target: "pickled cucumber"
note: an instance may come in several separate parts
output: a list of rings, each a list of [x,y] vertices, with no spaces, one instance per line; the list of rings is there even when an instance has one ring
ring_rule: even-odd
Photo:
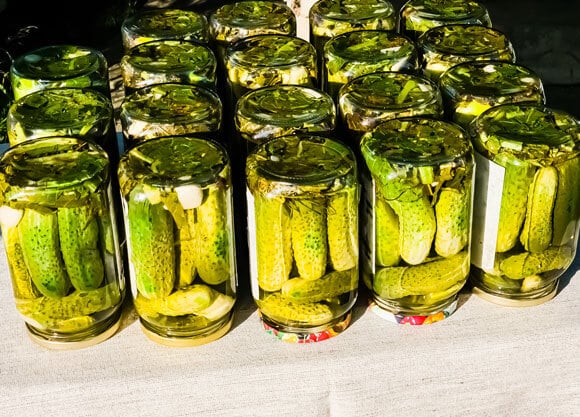
[[[358,286],[358,275],[356,269],[344,271],[333,271],[316,280],[309,280],[298,277],[286,281],[281,290],[281,295],[291,301],[302,303],[307,303],[316,302],[336,297],[344,293],[356,290]]]
[[[65,320],[72,319],[77,317],[90,315],[118,305],[121,300],[121,295],[117,283],[111,283],[94,290],[84,291],[75,291],[68,295],[61,298],[46,297],[41,297],[31,300],[17,300],[16,305],[18,309],[23,315],[31,318],[40,323],[44,323],[55,320]]]
[[[503,187],[498,226],[498,232],[496,246],[496,252],[505,252],[513,248],[518,241],[520,232],[524,222],[526,211],[528,196],[528,191],[534,177],[535,168],[527,164],[520,165],[511,163],[506,166],[505,170]]]
[[[60,246],[64,262],[70,281],[76,290],[89,290],[98,288],[103,281],[105,273],[99,247],[99,223],[94,209],[88,206],[59,208],[57,211]]]
[[[48,297],[64,297],[68,292],[71,285],[61,257],[59,243],[57,217],[56,212],[46,211],[41,212],[27,207],[24,211],[18,227],[22,253],[27,269],[37,289],[44,295]]]
[[[447,258],[439,259],[420,265],[408,267],[403,276],[401,282],[401,286],[405,289],[414,293],[419,294],[431,293],[443,291],[453,285],[466,279],[469,271],[469,259],[465,251]]]
[[[196,217],[195,232],[194,236],[196,249],[196,264],[199,276],[206,283],[212,285],[217,285],[229,279],[230,275],[230,246],[231,244],[227,219],[227,208],[226,193],[225,189],[217,187],[213,187],[208,189],[207,197],[200,206],[196,208]]]
[[[327,265],[328,248],[327,243],[327,235],[326,206],[323,199],[303,199],[294,201],[290,204],[291,210],[292,250],[299,276],[305,279],[317,279],[324,275]]]
[[[394,211],[382,198],[377,198],[375,202],[375,216],[376,262],[380,265],[385,267],[398,265],[401,259],[399,244],[399,222],[397,214]]]
[[[564,269],[572,262],[573,256],[572,249],[566,246],[560,247],[552,247],[542,252],[531,253],[527,252],[509,256],[500,261],[500,272],[510,279],[523,279],[530,276],[539,274],[554,270]]]
[[[135,305],[139,315],[144,315],[153,317],[160,315],[175,317],[195,314],[203,317],[211,321],[219,319],[229,312],[233,307],[235,300],[231,297],[223,294],[204,284],[196,284],[176,291],[164,299],[148,299],[139,295],[135,298]]]
[[[134,270],[137,289],[140,293],[149,298],[163,298],[170,294],[173,288],[175,280],[175,260],[173,223],[171,215],[168,211],[164,209],[163,204],[152,204],[142,193],[135,189],[131,194],[128,204],[128,236],[130,240],[131,260]]]
[[[261,196],[256,196],[254,200],[256,229],[258,274],[257,278],[259,287],[266,291],[278,291],[289,277],[293,262],[291,240],[290,217],[287,209],[284,204],[284,200],[276,198],[268,198]]]
[[[258,306],[262,314],[281,323],[314,326],[325,324],[334,319],[334,314],[332,310],[328,305],[321,303],[299,303],[288,300],[279,293],[273,293],[261,300],[257,300]]]
[[[397,299],[413,294],[402,287],[402,277],[408,267],[404,266],[399,267],[395,266],[393,267],[386,267],[378,270],[374,277],[373,281],[372,290],[380,297],[386,299]]]
[[[425,195],[421,186],[412,186],[412,187],[401,189],[396,199],[389,198],[393,193],[385,193],[388,203],[398,216],[399,220],[399,239],[401,256],[404,261],[411,265],[418,265],[425,261],[430,252],[436,230],[436,221],[434,211],[429,198]]]
[[[470,216],[470,193],[464,188],[442,188],[439,193],[439,197],[435,206],[435,212],[437,227],[435,236],[434,247],[437,254],[444,257],[448,257],[459,253],[467,244],[469,238]]]
[[[552,240],[552,214],[558,182],[558,173],[555,167],[550,166],[548,167],[542,167],[537,170],[530,188],[527,203],[526,215],[522,231],[520,235],[520,241],[526,250],[532,252],[541,252],[547,249]]]
[[[469,259],[465,251],[447,258],[441,258],[419,265],[409,267],[405,269],[401,279],[401,287],[405,290],[413,294],[425,294],[443,291],[467,278],[469,271]]]
[[[558,246],[570,243],[574,238],[580,214],[580,195],[578,192],[578,185],[580,181],[580,157],[576,157],[555,166],[558,171],[558,185],[553,212],[553,234],[552,243]]]
[[[23,255],[17,226],[7,227],[2,229],[2,233],[13,284],[13,292],[16,299],[31,299],[39,297],[41,294],[37,289],[33,283],[26,267]]]
[[[330,264],[334,270],[343,271],[353,268],[358,264],[358,221],[357,210],[358,204],[357,193],[357,189],[353,187],[349,187],[344,191],[334,195],[328,199],[327,216],[328,251]]]

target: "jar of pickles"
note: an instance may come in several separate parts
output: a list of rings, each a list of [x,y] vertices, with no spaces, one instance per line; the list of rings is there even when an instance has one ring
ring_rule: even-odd
[[[318,0],[309,8],[309,40],[315,47],[318,59],[318,72],[322,74],[324,66],[324,44],[333,37],[341,34],[357,30],[381,30],[394,31],[396,27],[397,16],[392,3],[386,0]]]
[[[111,100],[100,92],[86,88],[63,87],[40,90],[29,94],[15,101],[9,109],[7,119],[7,132],[11,147],[23,141],[43,137],[70,136],[93,141],[105,149],[114,164],[118,162],[119,153],[116,136],[114,129],[113,110]]]
[[[444,108],[448,118],[465,127],[480,114],[489,108],[504,103],[530,102],[541,105],[545,104],[546,99],[542,81],[535,72],[524,66],[509,62],[483,61],[472,61],[455,65],[445,72],[439,80],[439,84],[444,104]]]
[[[109,160],[104,150],[92,142],[70,137],[54,137],[26,141],[7,149],[0,161],[0,222],[17,310],[25,322],[29,334],[34,341],[47,348],[66,349],[86,347],[100,342],[112,336],[118,328],[125,287],[112,197]]]
[[[441,94],[437,85],[432,81],[422,76],[396,72],[378,72],[360,76],[350,81],[339,90],[339,106],[340,118],[355,145],[357,145],[362,134],[371,130],[381,122],[394,118],[416,116],[432,116],[438,118],[443,117],[443,107]]]
[[[463,129],[451,122],[425,117],[390,119],[363,135],[360,146],[365,165],[363,171],[364,207],[363,230],[364,248],[363,280],[372,294],[371,308],[381,316],[401,324],[427,324],[444,319],[455,311],[459,292],[467,281],[469,270],[474,161],[472,146]]]
[[[143,43],[134,47],[121,57],[120,66],[125,94],[128,95],[140,88],[154,84],[169,83],[177,83],[197,85],[214,90],[216,89],[216,75],[217,61],[214,53],[209,46],[193,41],[173,39],[165,39]]]
[[[492,23],[488,10],[481,2],[474,0],[409,0],[399,9],[398,30],[399,33],[407,35],[413,40],[417,40],[421,34],[434,27],[450,24],[476,24],[491,27]]]
[[[122,44],[126,54],[135,46],[149,41],[167,39],[195,40],[204,43],[208,43],[209,39],[209,31],[207,18],[203,14],[190,10],[171,8],[162,8],[158,9],[146,9],[138,11],[125,19],[121,26],[121,36]]]
[[[300,343],[316,342],[337,335],[348,327],[358,292],[358,218],[359,188],[357,168],[353,152],[339,141],[310,134],[295,134],[272,139],[259,146],[248,155],[246,168],[248,223],[248,244],[250,251],[251,290],[265,329],[281,340]]]
[[[443,26],[438,26],[430,29],[419,37],[417,44],[421,52],[423,73],[432,80],[437,80],[443,72],[454,65],[462,62],[487,60],[515,62],[515,52],[511,43],[505,34],[496,29],[482,25],[471,24],[451,24]]]
[[[236,102],[241,96],[250,91],[262,87],[280,84],[290,84],[316,87],[317,83],[316,52],[312,44],[298,37],[286,35],[270,34],[272,35],[257,35],[242,39],[231,45],[226,50],[226,65],[227,77],[232,103]]]
[[[323,91],[310,87],[295,85],[279,85],[261,88],[252,91],[241,97],[237,104],[236,111],[234,116],[236,129],[242,143],[241,150],[245,156],[258,145],[275,137],[283,136],[295,133],[315,133],[319,135],[331,134],[334,130],[336,123],[336,114],[335,105],[331,97]]]
[[[339,89],[349,81],[359,76],[376,72],[392,71],[413,73],[418,72],[420,68],[418,50],[414,42],[405,36],[392,32],[381,30],[358,30],[338,35],[327,41],[324,47],[324,63],[323,70],[320,76],[322,89],[330,94],[333,99],[337,101]]]
[[[152,340],[168,346],[191,346],[210,342],[226,334],[232,324],[237,290],[233,220],[231,176],[228,157],[224,148],[215,141],[187,136],[168,136],[141,143],[124,154],[119,164],[118,175],[122,198],[134,304],[145,334]]]
[[[577,190],[580,179],[580,126],[577,120],[566,112],[531,103],[509,103],[490,108],[475,119],[469,127],[476,152],[477,172],[473,224],[473,249],[471,258],[472,280],[475,293],[494,303],[510,306],[534,306],[550,300],[556,293],[560,277],[571,264],[576,252],[580,211],[580,195]]]
[[[222,103],[217,93],[203,87],[176,83],[164,83],[166,84],[151,85],[137,90],[125,98],[121,104],[119,116],[123,133],[125,148],[128,149],[143,141],[158,137],[193,134],[200,135],[217,140],[220,136],[222,117]]]
[[[29,51],[15,58],[10,69],[10,79],[13,95],[16,100],[27,94],[47,88],[70,87],[90,87],[110,97],[108,66],[107,60],[101,51],[89,47],[74,45],[50,45]]]
[[[212,44],[221,66],[225,61],[225,52],[228,46],[239,40],[252,36],[267,34],[278,34],[296,36],[297,23],[295,15],[288,5],[282,2],[259,0],[244,0],[223,4],[209,14],[209,31]]]

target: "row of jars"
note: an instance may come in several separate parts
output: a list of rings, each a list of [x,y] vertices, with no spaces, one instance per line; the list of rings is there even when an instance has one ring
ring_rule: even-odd
[[[441,320],[454,312],[458,293],[470,275],[476,290],[494,301],[510,305],[534,305],[554,297],[559,278],[572,262],[577,242],[579,196],[576,190],[580,161],[576,151],[580,129],[577,122],[563,114],[533,105],[509,105],[494,107],[476,119],[477,164],[469,141],[460,127],[447,121],[421,117],[395,119],[382,123],[362,137],[360,148],[365,164],[358,167],[353,151],[339,141],[310,134],[295,134],[272,139],[251,152],[247,160],[247,201],[252,293],[266,328],[286,340],[311,341],[332,337],[346,328],[358,293],[360,248],[363,282],[371,292],[373,310],[398,322],[420,324]],[[117,327],[124,291],[124,280],[107,154],[94,142],[68,137],[31,139],[9,149],[0,160],[2,232],[17,306],[34,338],[46,345],[93,343],[111,335]],[[190,345],[215,339],[228,331],[233,315],[237,283],[231,170],[226,151],[214,141],[187,136],[173,136],[147,140],[121,157],[118,174],[134,303],[146,333],[153,339],[170,345]],[[535,139],[514,141],[513,135]],[[502,183],[503,194],[493,191]]]
[[[323,340],[347,327],[358,284],[358,220],[362,220],[363,277],[380,312],[388,312],[396,321],[422,323],[439,319],[453,312],[456,295],[467,279],[470,263],[483,271],[487,284],[485,292],[504,300],[545,300],[553,295],[560,273],[568,267],[575,249],[577,216],[575,197],[560,199],[571,202],[566,211],[573,214],[557,226],[567,236],[543,248],[529,249],[517,235],[511,247],[495,250],[493,238],[484,239],[477,251],[482,260],[474,261],[470,251],[473,156],[464,132],[459,127],[443,120],[398,118],[357,135],[357,142],[346,141],[350,146],[325,137],[293,135],[252,148],[246,168],[249,249],[252,290],[266,328],[283,338],[302,341]],[[224,224],[233,223],[231,193],[227,152],[212,152],[215,142],[169,138],[165,147],[146,142],[130,150],[119,165],[119,186],[123,199],[129,253],[133,237],[148,229],[150,234],[135,251],[149,256],[128,256],[136,308],[149,335],[164,342],[183,343],[204,340],[198,330],[217,335],[228,330],[235,297],[235,255],[233,232]],[[536,167],[576,160],[576,122],[556,111],[536,106],[505,107],[494,119],[507,119],[507,139],[501,134],[476,150],[493,162],[487,182],[494,185],[509,174],[496,166],[530,164],[530,173],[536,174]],[[398,88],[396,101],[404,109],[407,96],[413,97],[417,78],[388,72],[377,74],[382,85],[402,77],[406,82]],[[257,102],[266,107],[269,101],[276,106],[290,102],[297,94],[286,94],[293,86],[266,93]],[[513,126],[527,126],[516,134],[538,139],[544,131],[551,132],[540,141],[542,146],[522,146],[516,151],[512,142]],[[226,228],[222,237],[203,238],[210,251],[200,256],[195,231],[210,228],[213,232]],[[497,205],[478,217],[492,224],[500,209]],[[132,233],[128,200],[130,194],[138,220]],[[576,176],[572,162],[572,169],[561,168],[560,183]],[[205,278],[194,259],[205,258],[199,265],[222,278]],[[202,155],[214,155],[212,170],[204,167]],[[316,101],[305,99],[298,109],[310,109]],[[393,138],[392,131],[398,132],[392,148],[383,146]],[[193,271],[183,282],[180,277],[184,270]],[[69,316],[67,326],[82,321]],[[372,89],[358,94],[366,101]],[[363,211],[359,211],[358,196],[362,195]],[[173,239],[174,251],[169,251],[167,242]],[[186,166],[184,180],[177,174]],[[496,125],[485,129],[498,134]],[[156,265],[164,270],[153,276]],[[522,186],[521,194],[533,193]],[[158,103],[163,94],[149,102]]]

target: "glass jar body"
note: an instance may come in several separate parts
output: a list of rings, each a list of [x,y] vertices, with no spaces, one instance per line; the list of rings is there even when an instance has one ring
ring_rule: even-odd
[[[455,311],[458,294],[468,279],[469,268],[474,169],[473,152],[466,135],[460,127],[448,122],[423,117],[397,119],[386,122],[362,137],[361,150],[365,164],[362,177],[364,193],[363,203],[364,247],[363,279],[372,296],[371,306],[379,315],[401,324],[427,324],[444,319]]]
[[[276,138],[258,147],[249,155],[246,170],[247,175],[248,245],[250,249],[250,263],[252,295],[259,309],[265,328],[280,338],[292,342],[305,343],[323,340],[342,332],[350,323],[351,311],[358,295],[358,208],[359,192],[354,154],[343,145],[330,139],[304,134]],[[297,159],[302,161],[301,167],[294,169]]]
[[[60,349],[85,347],[99,342],[111,336],[118,327],[125,287],[113,199],[109,175],[109,163],[105,152],[97,145],[74,138],[57,137],[30,140],[10,148],[4,155],[1,164],[1,175],[7,186],[4,190],[2,231],[17,308],[24,320],[33,340],[46,347]]]
[[[474,231],[471,278],[476,293],[497,304],[512,306],[530,306],[540,304],[554,297],[561,276],[571,264],[575,254],[578,236],[579,204],[580,200],[576,188],[580,174],[580,161],[578,149],[579,126],[576,120],[566,113],[529,103],[515,103],[494,107],[481,114],[472,124],[477,166],[476,186],[479,190],[474,203]]]
[[[134,303],[144,331],[149,338],[159,343],[171,346],[191,346],[213,341],[227,332],[232,324],[237,289],[231,181],[229,163],[224,149],[215,142],[188,136],[169,136],[140,143],[124,155],[119,165],[119,179],[127,239],[127,248]]]

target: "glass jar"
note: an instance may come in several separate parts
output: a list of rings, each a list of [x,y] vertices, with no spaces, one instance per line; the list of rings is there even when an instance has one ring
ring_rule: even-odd
[[[222,106],[220,98],[215,92],[202,87],[175,83],[167,83],[144,87],[127,96],[122,102],[119,116],[123,133],[125,148],[128,149],[143,141],[158,137],[194,134],[216,139],[220,138],[222,115]]]
[[[457,295],[467,281],[469,270],[474,164],[473,149],[463,129],[451,122],[425,117],[390,119],[363,135],[360,146],[365,165],[363,172],[364,205],[363,236],[367,250],[364,254],[363,280],[372,294],[371,309],[383,317],[402,324],[427,324],[444,319],[456,311]]]
[[[229,46],[226,51],[226,64],[227,78],[232,102],[234,103],[244,94],[257,88],[279,84],[289,84],[313,87],[317,86],[316,52],[314,48],[309,42],[294,36],[273,34],[271,35],[258,35],[245,38]]]
[[[217,61],[214,53],[209,46],[193,41],[166,39],[143,43],[134,47],[121,57],[120,66],[125,94],[128,95],[140,88],[154,84],[169,83],[177,83],[197,85],[214,90],[216,89],[216,75]]]
[[[473,238],[471,264],[471,278],[475,293],[494,303],[510,306],[531,306],[543,303],[555,296],[560,278],[573,261],[577,247],[580,198],[578,183],[580,176],[580,126],[577,120],[566,112],[531,103],[509,103],[492,107],[477,117],[469,127],[476,152],[477,169],[473,221]]]
[[[337,335],[348,327],[358,292],[358,219],[359,189],[354,153],[340,142],[311,134],[294,134],[273,139],[259,146],[248,155],[246,168],[248,224],[248,244],[250,251],[251,290],[265,329],[279,339],[291,342],[304,343],[320,341]]]
[[[112,197],[109,161],[105,151],[92,142],[66,137],[32,139],[11,147],[4,153],[0,162],[0,182],[2,191],[0,208],[2,232],[17,309],[24,320],[29,334],[34,341],[47,348],[60,349],[80,348],[96,344],[112,336],[118,328],[125,287]]]
[[[119,155],[113,117],[113,107],[110,99],[97,91],[85,88],[64,87],[40,90],[27,95],[14,102],[9,109],[7,119],[7,131],[11,147],[23,141],[44,137],[67,136],[93,141],[106,150],[112,161],[117,162]]]
[[[47,88],[70,87],[75,87],[79,88],[90,87],[110,97],[108,66],[107,60],[101,51],[88,47],[73,45],[51,45],[29,51],[15,58],[10,69],[10,78],[13,95],[16,100],[27,94]]]
[[[228,46],[239,40],[252,36],[267,34],[278,34],[296,36],[296,16],[287,4],[281,2],[258,0],[244,0],[221,5],[209,14],[209,28],[210,38],[220,64],[225,62],[225,52]]]
[[[397,16],[392,3],[386,0],[318,0],[309,8],[309,40],[315,47],[318,59],[318,72],[323,74],[324,56],[324,44],[334,36],[356,30],[382,30],[395,31]]]
[[[443,107],[441,94],[437,85],[432,81],[422,76],[395,72],[377,72],[358,77],[350,81],[339,90],[339,112],[341,121],[355,143],[358,144],[361,135],[371,130],[381,122],[394,118],[425,115],[439,118],[443,117]]]
[[[429,78],[437,80],[445,70],[460,62],[487,60],[515,62],[515,52],[511,43],[503,33],[496,29],[481,25],[455,24],[435,27],[422,34],[416,42],[421,52],[423,73]]]
[[[170,136],[143,142],[124,154],[119,164],[118,175],[122,198],[134,305],[139,316],[143,331],[153,341],[170,346],[191,346],[212,342],[227,333],[233,321],[237,285],[236,278],[231,177],[228,158],[224,149],[215,141],[187,136]]]
[[[492,23],[487,9],[482,3],[475,0],[409,0],[399,9],[398,32],[407,35],[413,40],[417,40],[421,34],[434,27],[450,24],[476,24],[491,27]]]
[[[326,93],[315,88],[295,85],[275,85],[254,90],[241,97],[237,104],[235,116],[235,125],[242,144],[241,149],[246,155],[258,145],[275,137],[283,136],[295,133],[315,133],[319,135],[329,134],[334,131],[336,123],[336,110],[332,98]]]
[[[209,39],[209,31],[207,18],[203,14],[190,10],[171,8],[165,8],[161,9],[146,9],[138,11],[125,19],[121,26],[121,35],[123,48],[126,54],[135,46],[149,41],[167,39],[195,40],[204,43],[208,43]]]
[[[452,120],[465,127],[480,114],[489,108],[502,103],[533,102],[540,105],[545,104],[546,99],[542,82],[540,78],[535,72],[524,66],[515,63],[494,61],[472,61],[455,65],[445,72],[439,80],[439,84],[446,114]]]
[[[359,76],[376,72],[390,71],[415,73],[419,71],[420,67],[417,48],[414,42],[405,36],[392,32],[381,30],[360,30],[341,34],[328,40],[324,47],[324,65],[322,74],[320,74],[322,89],[330,94],[333,99],[337,101],[339,89],[349,81]]]

